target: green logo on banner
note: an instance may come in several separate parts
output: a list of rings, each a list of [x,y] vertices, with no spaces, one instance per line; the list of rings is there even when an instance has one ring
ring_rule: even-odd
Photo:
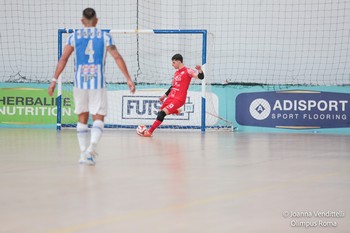
[[[19,124],[23,125],[28,124],[55,124],[57,117],[56,97],[49,97],[46,88],[20,88],[0,88],[0,124]],[[62,98],[62,120],[69,122],[74,122],[77,118],[73,110],[74,106],[72,98]],[[68,96],[67,94],[62,96]]]

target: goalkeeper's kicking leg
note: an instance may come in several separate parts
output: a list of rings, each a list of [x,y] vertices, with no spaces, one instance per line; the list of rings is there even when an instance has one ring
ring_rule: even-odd
[[[149,130],[146,130],[143,135],[145,137],[151,137],[155,129],[159,127],[162,123],[166,115],[168,115],[166,111],[167,110],[160,110],[157,115],[157,118],[156,119]]]
[[[150,129],[145,131],[143,135],[145,137],[150,137],[152,136],[155,129],[159,127],[162,123],[166,115],[173,114],[180,114],[181,112],[180,108],[184,105],[184,102],[169,98],[165,101],[160,109],[160,111],[158,112],[156,120],[155,120]]]

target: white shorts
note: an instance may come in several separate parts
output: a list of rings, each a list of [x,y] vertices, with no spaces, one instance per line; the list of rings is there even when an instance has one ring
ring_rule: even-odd
[[[75,108],[74,113],[79,115],[80,114],[86,112],[88,112],[93,115],[99,114],[100,115],[107,115],[107,92],[106,88],[93,90],[85,90],[77,88],[74,88],[73,91],[75,106]]]

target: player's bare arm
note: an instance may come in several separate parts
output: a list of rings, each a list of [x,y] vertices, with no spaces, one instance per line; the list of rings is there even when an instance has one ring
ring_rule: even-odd
[[[51,97],[53,95],[56,85],[57,80],[60,75],[64,69],[67,63],[70,56],[74,50],[74,47],[70,46],[71,45],[66,45],[63,52],[61,57],[56,67],[56,70],[53,78],[48,89],[48,93]]]
[[[110,45],[112,46],[108,46],[107,50],[111,55],[114,59],[119,68],[122,72],[126,79],[127,83],[128,86],[132,94],[133,93],[135,92],[135,85],[130,76],[125,62],[123,58],[118,51],[115,45]]]

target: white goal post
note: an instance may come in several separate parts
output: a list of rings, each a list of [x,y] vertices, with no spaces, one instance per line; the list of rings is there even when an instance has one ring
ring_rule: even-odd
[[[147,34],[167,34],[171,35],[186,34],[197,34],[201,35],[201,63],[203,71],[206,72],[207,54],[207,30],[199,29],[164,29],[142,30],[123,30],[103,29],[113,35],[120,34],[132,34],[136,35]],[[206,128],[206,78],[200,81],[201,89],[200,91],[201,95],[200,106],[200,124],[196,125],[177,125],[176,128],[193,129],[199,129],[203,132],[205,132]],[[71,122],[67,123],[62,120],[62,115],[64,110],[63,105],[63,98],[62,94],[65,89],[63,82],[62,84],[62,77],[58,78],[57,99],[57,130],[61,130],[62,127],[75,127],[77,122]],[[64,34],[74,33],[74,29],[58,29],[58,59],[60,59],[63,50],[63,46],[65,42],[63,38]],[[106,122],[105,127],[108,128],[137,128],[138,123],[134,122],[130,122],[126,121],[125,123],[115,122]],[[138,82],[134,82],[137,84],[137,90],[135,94],[136,98],[138,95]],[[164,125],[163,128],[171,128],[171,125]],[[65,76],[64,72],[60,75]],[[169,81],[167,86],[171,85]],[[118,42],[116,46],[120,46]],[[174,54],[169,54],[170,57]],[[66,77],[63,77],[64,81]],[[72,77],[67,77],[68,79]]]

